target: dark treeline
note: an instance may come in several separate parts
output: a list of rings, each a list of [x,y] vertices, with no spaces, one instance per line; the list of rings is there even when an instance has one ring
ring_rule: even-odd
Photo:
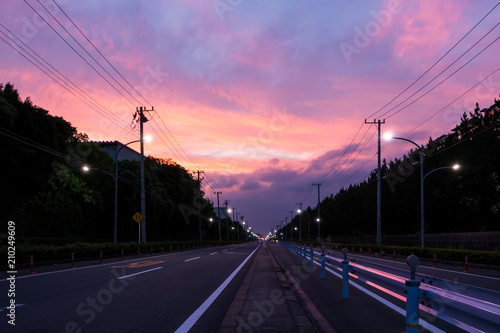
[[[0,212],[2,222],[12,220],[16,222],[16,235],[22,239],[55,239],[94,241],[112,241],[114,230],[114,170],[115,164],[112,157],[61,117],[51,116],[48,111],[34,105],[29,98],[22,101],[17,90],[8,82],[5,86],[0,84],[0,158],[2,186],[1,196],[2,208]],[[198,205],[198,182],[189,171],[169,159],[160,159],[149,156],[145,161],[147,233],[147,241],[199,240]],[[138,225],[131,217],[140,210],[140,162],[125,160],[119,162],[118,211],[118,242],[138,241]],[[217,221],[213,212],[213,203],[206,199],[201,190],[202,240],[219,240],[218,224],[209,222],[210,217]],[[226,239],[226,222],[222,220],[222,239]],[[92,167],[87,173],[81,169],[84,164]],[[229,238],[234,237],[230,231]]]
[[[448,134],[435,139],[430,138],[424,149],[424,175],[437,168],[459,164],[459,170],[446,169],[433,172],[424,181],[425,225],[425,233],[441,233],[491,231],[500,231],[500,101],[495,99],[494,105],[481,110],[477,104],[473,112],[464,113],[459,124]],[[404,157],[388,162],[384,160],[382,166],[382,235],[413,234],[420,234],[420,151],[416,149],[409,151]],[[339,190],[336,194],[322,199],[320,208],[321,216],[321,237],[376,235],[377,213],[377,171],[375,168],[365,181]],[[311,239],[317,239],[317,207],[309,208],[302,215],[302,238],[307,237],[307,226],[308,214],[310,219]],[[292,220],[294,228],[299,226],[299,215]]]

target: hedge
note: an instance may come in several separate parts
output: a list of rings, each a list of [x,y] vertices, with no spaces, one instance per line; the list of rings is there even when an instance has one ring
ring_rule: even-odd
[[[500,251],[486,251],[474,250],[454,249],[432,248],[409,247],[399,246],[380,246],[372,244],[352,244],[330,243],[307,242],[307,245],[319,246],[324,245],[328,248],[340,247],[339,248],[347,247],[350,251],[354,246],[355,252],[359,253],[359,247],[365,254],[369,249],[375,254],[384,251],[386,255],[392,255],[396,250],[396,254],[405,256],[413,254],[422,259],[427,259],[432,260],[436,253],[438,260],[447,261],[464,262],[467,255],[469,263],[497,266],[500,266]],[[306,245],[306,243],[302,241],[302,245]]]

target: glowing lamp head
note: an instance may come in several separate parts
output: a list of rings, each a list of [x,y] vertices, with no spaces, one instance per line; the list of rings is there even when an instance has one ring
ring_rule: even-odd
[[[393,138],[393,134],[389,132],[385,132],[383,136],[384,140],[388,141],[392,139]]]

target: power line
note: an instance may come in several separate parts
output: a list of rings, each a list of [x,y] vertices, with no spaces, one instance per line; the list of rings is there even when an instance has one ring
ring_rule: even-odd
[[[10,46],[17,52],[36,67],[43,73],[67,90],[90,107],[109,120],[122,128],[125,123],[118,118],[110,111],[68,78],[42,57],[25,43],[0,22],[0,26],[17,39],[15,41],[3,31],[0,30],[0,32],[5,36],[13,43],[17,45],[19,48],[18,50],[5,40],[2,38],[3,41]],[[21,50],[35,61],[39,66],[25,56],[19,49]],[[109,115],[104,114],[99,110],[103,110],[104,113],[108,113]],[[47,70],[46,71],[39,67],[41,66]],[[117,121],[123,122],[118,125]],[[33,56],[34,53],[38,59]],[[62,81],[65,85],[61,84]]]
[[[64,85],[55,78],[48,73],[38,65],[14,47],[7,41],[2,37],[0,35],[0,39],[2,40],[8,45],[12,48],[28,61],[36,67],[43,73],[46,75],[63,88],[90,107],[107,119],[119,126],[123,126],[119,124],[114,120],[114,119],[104,113],[103,113],[81,97],[76,94],[73,90]]]
[[[379,112],[385,108],[398,98],[408,90],[414,85],[431,70],[444,58],[459,44],[488,16],[499,6],[500,2],[498,2],[486,15],[467,32],[460,40],[456,43],[442,56],[430,67],[406,88],[400,93],[390,101],[373,113],[367,117],[369,119],[376,115]]]
[[[76,24],[67,14],[57,3],[55,0],[52,0],[59,9],[80,33],[92,46],[99,54],[115,71],[139,96],[144,99],[144,100],[148,105],[152,106],[152,105],[140,92],[136,90],[124,76],[111,64],[108,60],[99,50],[89,39],[81,30]]]
[[[380,116],[384,116],[404,103],[421,91],[436,79],[440,76],[460,59],[479,43],[483,39],[494,29],[500,24],[500,22],[485,35],[475,43],[466,51],[458,58],[443,70],[439,74],[407,98],[394,107],[389,110]],[[481,54],[500,38],[498,37],[484,48],[472,58],[435,86],[433,87],[424,94],[417,98],[413,101],[407,105],[400,109],[394,113],[386,117],[387,119],[402,111],[423,97],[436,88],[467,65],[478,56]]]
[[[70,48],[86,63],[106,82],[117,92],[126,100],[130,103],[130,104],[136,106],[130,100],[112,84],[93,66],[63,37],[55,29],[50,23],[46,21],[44,17],[37,12],[26,0],[23,1],[41,18]],[[50,12],[48,13],[52,16]],[[80,47],[82,46],[79,43]]]

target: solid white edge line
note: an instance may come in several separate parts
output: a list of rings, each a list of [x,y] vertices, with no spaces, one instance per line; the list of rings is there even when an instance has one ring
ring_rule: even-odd
[[[116,279],[119,279],[117,280],[122,279],[137,275],[142,274],[153,271],[164,268],[161,266],[159,267],[158,267],[144,271],[139,272],[132,274],[124,276],[121,276]]]
[[[189,331],[203,314],[210,306],[215,300],[222,292],[251,257],[257,250],[260,246],[260,243],[255,249],[231,274],[204,302],[201,306],[192,313],[187,319],[174,333],[184,333]]]
[[[193,260],[200,259],[200,257],[196,257],[192,258],[184,260],[184,262],[188,262]]]

